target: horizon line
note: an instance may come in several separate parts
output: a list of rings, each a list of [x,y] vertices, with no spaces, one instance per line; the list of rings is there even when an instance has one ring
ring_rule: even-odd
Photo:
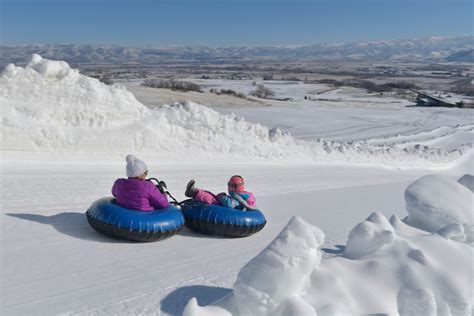
[[[281,47],[286,48],[325,45],[349,44],[360,43],[367,43],[390,42],[429,39],[439,39],[441,40],[446,39],[469,38],[469,37],[474,38],[474,35],[468,34],[463,34],[461,35],[450,36],[440,35],[432,35],[420,37],[408,38],[381,39],[371,40],[363,40],[328,42],[321,42],[302,44],[284,44],[262,45],[247,45],[243,44],[239,45],[220,45],[198,44],[130,44],[108,43],[89,43],[85,42],[81,43],[67,42],[45,42],[23,43],[10,43],[6,42],[0,43],[0,46],[21,46],[44,45],[75,45],[98,46],[124,47],[129,48],[171,48],[194,47],[223,48],[228,48],[251,47],[249,48],[268,47],[274,48]]]

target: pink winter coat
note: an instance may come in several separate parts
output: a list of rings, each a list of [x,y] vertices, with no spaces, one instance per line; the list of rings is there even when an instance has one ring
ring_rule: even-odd
[[[144,211],[151,211],[155,209],[161,209],[167,207],[169,203],[166,196],[160,192],[156,186],[150,181],[141,180],[132,178],[126,179],[121,178],[116,180],[113,186],[112,191],[113,196],[116,197],[117,204],[125,208],[130,209]]]

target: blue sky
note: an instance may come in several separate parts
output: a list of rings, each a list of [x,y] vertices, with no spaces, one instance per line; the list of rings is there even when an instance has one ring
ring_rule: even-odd
[[[152,45],[204,45],[215,46],[311,44],[315,43],[416,38],[431,36],[453,36],[472,35],[473,7],[472,0],[251,0],[0,0],[1,43],[69,43],[114,44],[135,46]]]

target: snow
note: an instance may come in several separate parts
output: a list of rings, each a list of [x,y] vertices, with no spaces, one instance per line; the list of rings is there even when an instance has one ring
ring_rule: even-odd
[[[473,244],[462,240],[472,227],[472,122],[465,109],[359,108],[353,104],[336,106],[294,103],[263,108],[239,108],[234,115],[189,102],[164,105],[154,111],[144,106],[121,86],[106,86],[94,79],[83,76],[64,63],[34,56],[25,68],[8,65],[0,78],[1,134],[0,273],[1,313],[6,315],[51,314],[90,315],[118,314],[197,315],[240,315],[251,306],[261,314],[282,315],[413,314],[470,315],[472,311]],[[166,181],[169,189],[178,200],[183,200],[185,184],[193,177],[203,187],[212,191],[222,191],[230,174],[241,174],[246,180],[246,187],[254,193],[268,223],[262,231],[248,238],[228,239],[198,234],[186,229],[171,238],[154,243],[129,243],[102,236],[89,227],[84,212],[93,200],[109,195],[114,179],[124,176],[124,157],[129,153],[136,154],[147,163],[151,175]],[[403,197],[407,187],[426,210],[436,227],[427,231],[408,225],[412,213]],[[301,87],[278,87],[281,93],[296,94]],[[300,127],[309,133],[304,137],[295,129],[284,129],[284,124]],[[427,217],[418,218],[426,227]]]
[[[409,225],[431,232],[435,232],[446,227],[448,224],[457,224],[464,228],[464,234],[460,233],[460,238],[469,243],[474,241],[474,225],[473,194],[471,190],[456,180],[436,175],[428,175],[419,179],[413,183],[406,189],[405,196],[408,214],[406,221]]]
[[[193,297],[187,304],[183,312],[183,316],[231,316],[232,314],[224,309],[221,308],[217,306],[210,306],[200,307],[198,304],[197,299]]]
[[[308,224],[298,217],[294,217],[283,230],[263,252],[252,260],[240,270],[234,285],[234,294],[235,300],[241,314],[268,315],[272,313],[294,293],[299,293],[304,287],[307,277],[311,272],[314,266],[319,264],[321,259],[321,253],[319,249],[324,240],[324,235],[319,229]]]
[[[138,102],[132,94],[119,86],[110,87],[100,82],[96,79],[81,75],[77,70],[71,69],[65,61],[53,61],[45,59],[38,55],[33,55],[30,61],[25,68],[15,66],[11,64],[6,67],[0,78],[0,101],[2,105],[2,116],[4,125],[21,128],[18,124],[22,122],[26,125],[31,124],[30,128],[35,128],[36,122],[41,121],[45,130],[45,125],[53,126],[61,133],[61,127],[79,128],[84,127],[92,128],[120,126],[142,119],[146,113],[143,105]]]
[[[307,141],[297,139],[277,128],[269,128],[257,123],[249,123],[241,116],[232,113],[224,115],[206,107],[190,102],[178,103],[151,110],[139,103],[131,93],[118,86],[109,87],[95,79],[84,76],[73,70],[65,62],[49,61],[35,54],[26,67],[7,66],[0,78],[0,104],[3,110],[1,132],[11,136],[2,140],[5,159],[19,160],[26,156],[33,159],[53,159],[59,155],[79,160],[94,157],[113,157],[118,160],[123,152],[140,152],[142,157],[165,160],[186,160],[191,151],[194,159],[202,160],[231,158],[240,160],[334,163],[353,163],[410,167],[417,166],[449,166],[455,161],[473,154],[472,142],[448,150],[420,145],[404,147],[382,144],[371,144],[366,141],[350,142],[319,139]]]
[[[299,218],[293,218],[277,237],[259,254],[239,271],[232,293],[214,304],[222,311],[231,309],[233,315],[315,315],[395,314],[406,315],[471,315],[473,308],[472,285],[474,280],[472,270],[472,260],[474,253],[472,246],[409,226],[393,216],[388,221],[382,214],[372,213],[366,220],[360,223],[350,232],[343,255],[321,259],[321,246],[324,234],[316,227]],[[189,304],[185,310],[185,316],[208,315],[194,305],[194,314]]]
[[[344,253],[344,257],[352,259],[357,259],[377,251],[386,245],[394,242],[394,233],[393,229],[385,217],[378,213],[372,213],[367,220],[359,224],[350,232]]]
[[[402,289],[398,296],[398,301],[399,311],[401,315],[408,316],[422,315],[437,316],[437,307],[434,295],[431,291],[424,289]]]

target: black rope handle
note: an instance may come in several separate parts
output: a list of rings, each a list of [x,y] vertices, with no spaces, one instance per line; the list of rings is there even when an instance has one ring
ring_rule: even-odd
[[[161,181],[156,178],[150,178],[145,180],[157,183],[155,185],[163,195],[164,194],[165,194],[170,197],[173,201],[169,202],[172,204],[177,205],[175,206],[180,206],[186,202],[187,202],[193,199],[187,199],[183,201],[179,202],[167,189],[166,183],[163,181]]]
[[[145,180],[152,182],[154,181],[156,182],[155,186],[158,188],[161,193],[165,194],[165,193],[167,189],[166,183],[163,181],[161,181],[156,178],[150,178]]]

